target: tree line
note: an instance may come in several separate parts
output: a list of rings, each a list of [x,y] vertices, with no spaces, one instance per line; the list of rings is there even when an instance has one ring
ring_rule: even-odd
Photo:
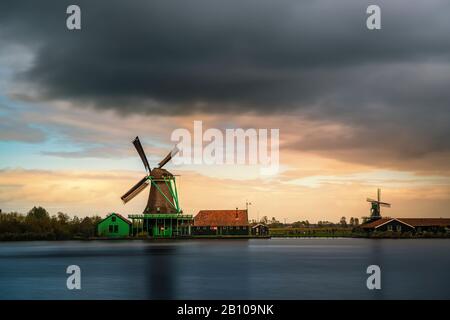
[[[280,228],[289,226],[294,228],[325,227],[343,227],[341,228],[356,227],[360,225],[359,218],[350,217],[348,224],[345,216],[342,217],[338,223],[335,223],[327,221],[318,221],[317,224],[310,223],[308,220],[300,221],[296,221],[292,223],[283,223],[279,221],[274,217],[269,220],[267,216],[263,216],[259,222],[267,225],[273,228]],[[258,223],[255,220],[254,223]]]
[[[0,241],[27,240],[58,240],[81,239],[86,239],[95,236],[97,223],[102,219],[98,216],[79,218],[75,215],[72,219],[65,213],[59,212],[55,215],[50,216],[46,209],[39,207],[33,207],[26,215],[15,212],[7,213],[0,213]]]

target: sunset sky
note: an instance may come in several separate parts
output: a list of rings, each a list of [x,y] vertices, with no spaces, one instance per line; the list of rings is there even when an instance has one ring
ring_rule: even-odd
[[[382,9],[382,30],[370,31],[366,28],[366,7],[374,1],[227,0],[75,1],[82,9],[82,31],[68,31],[65,23],[68,1],[40,1],[38,5],[32,2],[6,0],[0,3],[0,208],[5,212],[13,211],[26,212],[35,205],[43,206],[52,214],[60,211],[79,216],[117,212],[125,214],[143,212],[147,198],[146,191],[124,206],[119,197],[145,174],[143,165],[131,142],[138,135],[153,167],[174,147],[169,135],[177,128],[192,130],[194,120],[202,120],[204,128],[231,129],[235,128],[280,129],[280,169],[278,174],[270,177],[261,176],[257,166],[175,166],[170,163],[165,167],[178,176],[181,206],[185,213],[195,214],[199,209],[225,209],[244,208],[247,200],[253,203],[248,210],[252,220],[265,215],[290,222],[307,219],[314,222],[321,220],[338,221],[341,216],[360,217],[370,215],[366,197],[376,197],[376,188],[381,187],[383,200],[392,203],[392,208],[382,210],[382,215],[400,217],[450,217],[450,1],[375,1]]]

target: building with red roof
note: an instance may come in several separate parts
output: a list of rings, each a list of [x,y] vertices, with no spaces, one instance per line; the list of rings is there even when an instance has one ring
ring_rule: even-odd
[[[448,232],[450,229],[450,218],[382,218],[377,220],[366,223],[361,225],[360,228],[366,231],[382,231],[405,232],[419,232],[419,233],[424,231],[429,232]]]
[[[201,210],[194,218],[194,224],[192,228],[192,235],[248,235],[249,231],[248,214],[247,210],[242,210],[237,209],[233,210]]]

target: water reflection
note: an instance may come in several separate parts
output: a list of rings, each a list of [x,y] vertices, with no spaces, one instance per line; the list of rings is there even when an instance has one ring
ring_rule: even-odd
[[[384,272],[386,267],[384,263],[386,260],[383,255],[384,254],[383,249],[386,245],[389,245],[389,243],[384,243],[385,240],[381,239],[375,239],[377,240],[368,242],[366,247],[368,251],[366,263],[365,268],[366,268],[370,265],[376,265],[380,267],[381,271],[381,286],[382,290],[370,290],[368,294],[369,294],[369,298],[374,299],[385,299],[384,290],[384,284],[387,283],[388,272]],[[371,275],[367,274],[365,276],[367,282],[367,278]]]
[[[44,242],[1,243],[0,248],[0,299],[450,299],[450,274],[450,239],[404,240],[330,239],[272,239],[268,240],[201,240],[156,242],[150,241]],[[82,272],[82,291],[71,291],[66,288],[66,267],[72,264],[80,265]],[[382,290],[368,290],[366,286],[366,268],[372,264],[380,265],[382,274]]]
[[[177,246],[147,246],[144,250],[145,260],[144,269],[146,292],[146,299],[175,299],[176,295],[174,289],[177,282],[178,269],[176,263],[175,258],[177,254]]]

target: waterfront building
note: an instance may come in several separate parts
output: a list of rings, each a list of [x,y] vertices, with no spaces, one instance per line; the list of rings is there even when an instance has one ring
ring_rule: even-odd
[[[194,224],[192,228],[192,234],[195,235],[212,235],[210,236],[237,235],[248,236],[250,231],[248,220],[248,214],[247,210],[240,210],[237,209],[233,210],[201,210],[194,218]]]
[[[384,232],[388,231],[395,232],[413,232],[417,233],[426,232],[450,232],[450,219],[446,218],[380,218],[380,219],[366,223],[360,226],[361,230],[372,232],[379,231]]]
[[[251,227],[251,234],[255,236],[268,236],[269,234],[269,229],[267,225],[260,223],[257,224]]]
[[[97,235],[101,237],[126,237],[130,235],[131,222],[127,219],[121,215],[117,213],[111,213],[97,224]]]

